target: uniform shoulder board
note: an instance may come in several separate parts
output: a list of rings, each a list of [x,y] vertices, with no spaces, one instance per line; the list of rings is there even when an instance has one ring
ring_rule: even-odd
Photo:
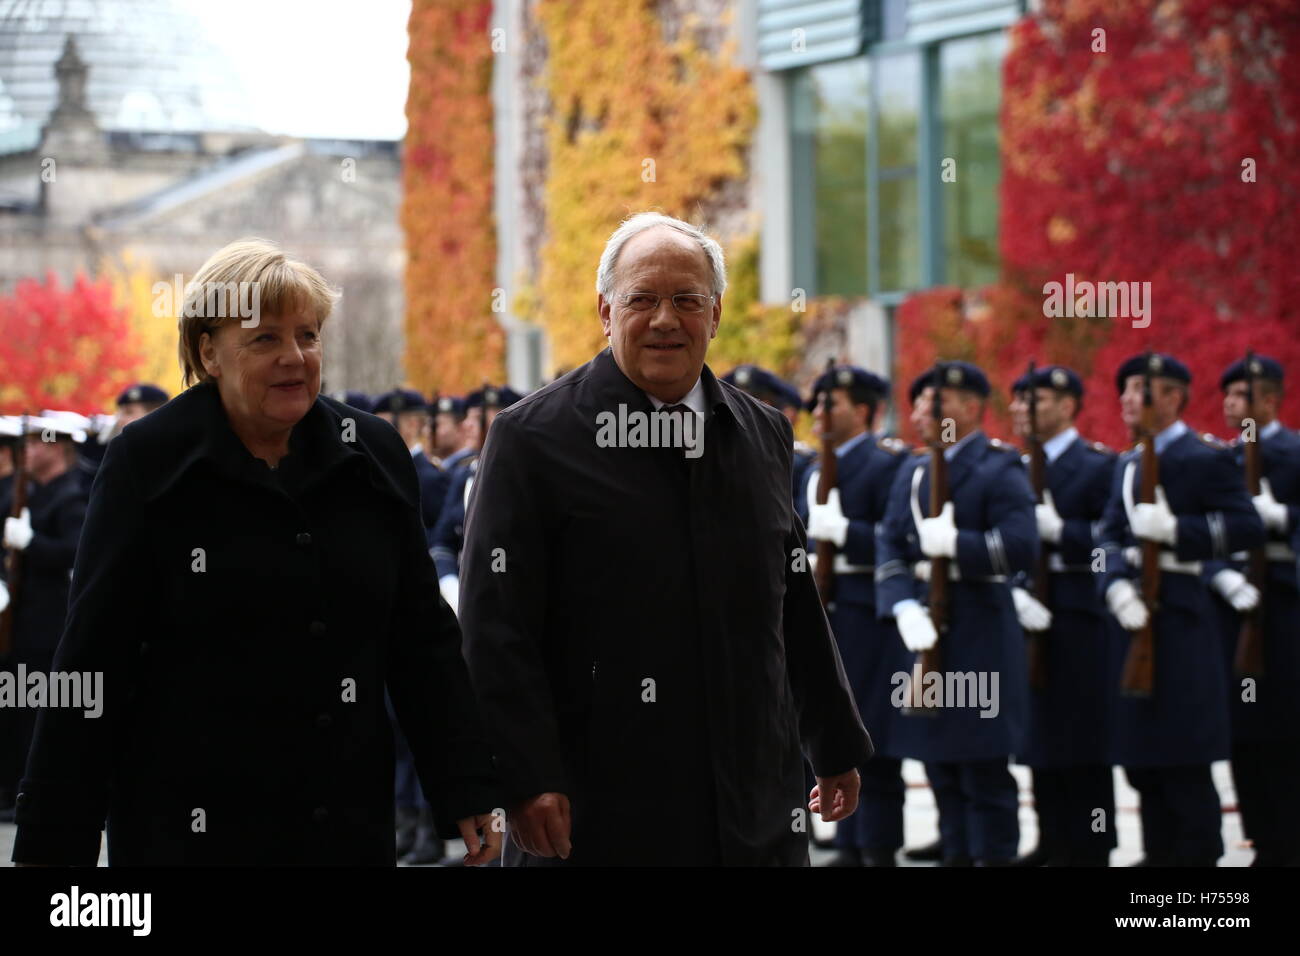
[[[1013,453],[1019,456],[1022,452],[1015,446],[992,437],[989,441],[990,447],[1002,452]]]
[[[1229,445],[1211,433],[1200,433],[1198,436],[1202,443],[1216,449],[1229,449]]]
[[[878,440],[877,447],[894,455],[898,455],[907,450],[907,445],[902,441],[896,438],[890,437],[884,437]]]
[[[1088,444],[1092,450],[1108,456],[1114,456],[1118,454],[1116,450],[1111,448],[1104,443],[1100,442],[1092,442]]]

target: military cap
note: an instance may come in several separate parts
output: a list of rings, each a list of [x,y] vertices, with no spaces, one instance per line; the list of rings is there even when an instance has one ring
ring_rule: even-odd
[[[1257,379],[1265,379],[1281,384],[1284,379],[1284,371],[1282,365],[1276,360],[1267,356],[1256,354],[1252,356],[1250,375]],[[1247,377],[1246,359],[1243,357],[1232,364],[1224,371],[1220,379],[1220,389],[1226,391],[1229,385],[1237,381],[1244,381]]]
[[[936,369],[941,366],[942,370],[941,387],[955,388],[972,392],[986,398],[990,392],[990,385],[984,372],[972,363],[958,360],[938,362],[920,376],[912,385],[917,395],[925,386],[934,384]]]
[[[155,385],[144,383],[137,383],[126,388],[117,397],[116,404],[120,407],[129,403],[163,404],[169,400],[168,394],[162,389]]]
[[[795,386],[772,374],[771,382],[774,393],[774,404],[780,408],[788,408],[801,409],[804,404],[802,397]]]
[[[1149,359],[1149,367],[1152,375],[1176,380],[1189,385],[1192,377],[1189,369],[1177,359],[1167,354],[1152,352]],[[1118,393],[1123,394],[1126,381],[1130,376],[1143,374],[1148,365],[1147,353],[1141,353],[1131,357],[1121,364],[1116,374],[1116,387]]]
[[[383,394],[376,399],[373,412],[395,414],[407,412],[427,412],[428,408],[425,398],[420,392],[410,389],[404,389],[398,388]]]
[[[0,416],[0,444],[12,444],[22,433],[21,416]]]
[[[465,400],[459,397],[450,395],[447,395],[438,397],[433,407],[434,413],[447,413],[452,414],[458,417],[463,417],[466,411],[466,405]]]
[[[1084,390],[1082,380],[1073,370],[1060,365],[1049,365],[1034,369],[1033,384],[1034,388],[1048,388],[1081,398]],[[1013,393],[1027,390],[1030,386],[1030,375],[1026,373],[1016,379],[1011,388]]]
[[[523,396],[508,386],[493,386],[489,385],[468,394],[465,399],[465,406],[466,410],[482,406],[490,408],[503,409],[520,400]]]
[[[75,412],[46,410],[39,416],[27,416],[27,434],[52,433],[57,436],[70,438],[76,443],[81,444],[87,440],[87,431],[91,423],[89,419]]]
[[[889,385],[888,381],[863,368],[849,365],[839,365],[825,372],[814,382],[811,395],[806,404],[808,410],[814,410],[822,393],[835,388],[849,388],[858,387],[866,389],[882,399],[889,395]]]
[[[909,386],[908,392],[909,402],[915,404],[923,390],[928,386],[933,385],[933,371],[928,369],[915,377]]]
[[[375,403],[366,393],[356,390],[340,390],[330,393],[330,397],[357,410],[368,412],[372,412]]]
[[[761,400],[774,402],[777,397],[774,385],[777,380],[774,375],[755,365],[746,364],[738,366],[723,376],[722,380]]]

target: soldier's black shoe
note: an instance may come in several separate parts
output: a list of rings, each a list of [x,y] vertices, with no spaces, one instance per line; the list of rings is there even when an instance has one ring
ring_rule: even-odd
[[[1049,854],[1044,845],[1040,842],[1036,848],[1032,851],[1016,858],[1010,865],[1017,867],[1033,867],[1046,866],[1049,861]]]
[[[1136,868],[1166,867],[1175,865],[1171,860],[1148,856],[1141,859],[1130,865]]]
[[[861,867],[863,864],[859,850],[855,848],[843,848],[829,861],[823,866],[830,867]]]
[[[981,859],[974,861],[973,866],[982,868],[999,867],[1010,867],[1015,865],[1015,860],[1009,859]]]
[[[894,849],[884,848],[880,849],[866,849],[861,852],[861,865],[865,867],[896,867],[897,863]]]
[[[416,841],[416,834],[419,815],[415,809],[400,807],[396,809],[396,858],[400,860],[412,851]]]
[[[918,862],[936,862],[942,860],[942,840],[937,840],[930,844],[919,847],[904,850],[903,854],[906,859]]]
[[[945,858],[940,862],[940,866],[945,867],[963,868],[968,867],[972,867],[974,863],[971,857],[959,856]]]

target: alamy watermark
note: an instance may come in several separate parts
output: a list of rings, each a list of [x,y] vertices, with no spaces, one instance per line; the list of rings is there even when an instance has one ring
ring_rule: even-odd
[[[152,286],[152,315],[157,318],[238,318],[242,328],[254,328],[260,324],[260,282],[207,282],[200,288],[193,285],[187,288],[181,274],[175,274],[171,283],[159,281]]]
[[[1133,328],[1147,328],[1151,322],[1151,281],[1092,282],[1085,280],[1076,282],[1073,273],[1066,273],[1065,282],[1048,281],[1043,287],[1043,315],[1049,318],[1073,317],[1090,318],[1131,318]]]
[[[619,404],[617,412],[607,410],[599,412],[596,417],[597,432],[596,439],[597,446],[603,448],[682,448],[687,459],[699,458],[703,453],[704,418],[701,414],[688,410],[679,414],[662,410],[647,413],[639,410],[629,411],[626,404]]]
[[[83,709],[85,717],[93,719],[101,717],[103,702],[103,672],[55,672],[28,671],[25,664],[19,662],[13,671],[0,671],[0,708],[52,708]]]
[[[937,672],[931,670],[922,676],[919,701],[924,708],[979,708],[981,718],[996,718],[1000,712],[999,692],[1000,676],[998,671]],[[917,696],[912,686],[912,675],[899,670],[892,675],[891,682],[894,686],[891,696],[891,704],[899,709],[917,706]]]

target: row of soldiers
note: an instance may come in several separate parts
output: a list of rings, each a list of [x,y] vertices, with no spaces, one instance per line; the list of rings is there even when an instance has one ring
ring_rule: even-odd
[[[950,865],[1106,865],[1117,843],[1112,766],[1120,766],[1139,795],[1145,865],[1213,866],[1222,854],[1221,806],[1210,763],[1230,757],[1243,826],[1255,849],[1255,866],[1300,864],[1300,820],[1287,803],[1300,784],[1300,665],[1296,553],[1300,540],[1300,437],[1278,421],[1284,378],[1280,363],[1259,355],[1236,363],[1221,376],[1226,424],[1241,437],[1228,444],[1193,431],[1182,419],[1192,381],[1186,365],[1167,354],[1133,356],[1115,372],[1120,417],[1135,435],[1148,429],[1159,478],[1151,502],[1141,496],[1143,442],[1121,455],[1080,435],[1075,424],[1085,397],[1081,377],[1062,365],[1041,368],[1013,383],[1011,409],[1017,436],[1041,448],[1046,463],[1041,492],[1034,493],[1019,449],[986,436],[981,426],[991,386],[982,370],[966,362],[944,362],[916,377],[908,390],[918,450],[875,433],[890,395],[889,383],[861,367],[833,367],[817,381],[806,407],[817,412],[817,429],[836,460],[837,485],[819,495],[820,463],[808,447],[796,449],[794,497],[814,549],[830,541],[836,552],[826,608],[848,677],[879,753],[863,767],[860,810],[837,827],[835,866],[894,865],[903,841],[903,757],[922,760],[938,807],[940,840],[907,855]],[[1034,853],[1019,858],[1018,795],[1011,760],[1031,768],[1040,840]],[[1153,678],[1146,694],[1120,693],[1131,647],[1147,627],[1154,638]],[[1263,657],[1248,674],[1233,668],[1243,614],[1263,630]],[[727,378],[761,399],[779,405],[769,372],[747,366]],[[928,507],[932,456],[941,452],[947,473],[947,502],[936,514]],[[1258,494],[1248,495],[1243,462],[1250,441],[1259,442],[1264,471]],[[1158,593],[1142,594],[1141,559],[1144,542],[1160,566]],[[930,607],[930,569],[947,567],[946,609]],[[1252,583],[1244,573],[1248,549],[1263,549],[1268,573]],[[938,652],[942,681],[929,681],[916,662]],[[1030,649],[1038,653],[1033,681],[1029,672]]]
[[[62,410],[44,410],[40,415],[0,417],[0,512],[5,523],[0,541],[5,557],[0,572],[0,670],[14,671],[21,665],[28,673],[49,671],[62,632],[73,565],[93,479],[109,441],[127,425],[167,402],[168,395],[154,385],[136,384],[119,393],[116,414],[89,417]],[[15,794],[35,726],[35,710],[0,706],[0,821],[13,819]]]
[[[331,397],[351,407],[379,416],[394,425],[410,451],[419,481],[422,517],[428,546],[437,571],[441,593],[453,610],[457,610],[459,590],[459,560],[463,545],[466,508],[483,442],[497,413],[523,397],[508,386],[487,385],[464,396],[436,395],[428,400],[417,390],[398,388],[373,398],[356,391],[333,393]],[[389,710],[395,733],[396,763],[395,795],[397,828],[396,843],[398,859],[410,865],[460,866],[460,857],[446,857],[444,842],[436,835],[431,809],[420,788],[410,748],[398,729],[390,703]]]

